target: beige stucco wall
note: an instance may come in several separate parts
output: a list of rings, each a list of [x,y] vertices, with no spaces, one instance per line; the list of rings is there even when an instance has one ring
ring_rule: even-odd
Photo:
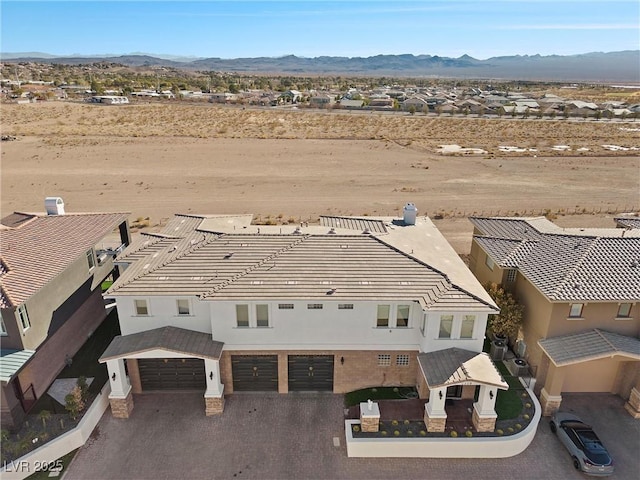
[[[624,335],[637,337],[640,333],[640,316],[638,312],[640,309],[640,304],[634,305],[631,310],[631,318],[627,319],[616,319],[619,306],[619,302],[584,302],[581,319],[568,319],[571,303],[568,302],[564,303],[554,303],[551,315],[551,319],[546,336],[552,337],[581,332],[597,328]]]
[[[492,271],[486,264],[487,254],[482,250],[475,240],[472,242],[470,254],[470,269],[479,281],[483,285],[489,282],[499,284],[503,283],[504,270],[495,264]]]
[[[562,388],[562,393],[577,392],[603,392],[612,393],[614,390],[614,384],[620,364],[619,359],[601,359],[568,366],[562,367],[565,371],[564,380]]]

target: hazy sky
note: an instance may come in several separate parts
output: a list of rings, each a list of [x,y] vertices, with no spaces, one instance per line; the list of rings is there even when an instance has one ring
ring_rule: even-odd
[[[144,52],[148,53],[223,58],[294,55],[309,57],[325,55],[354,57],[382,54],[426,54],[456,57],[465,54],[482,59],[499,55],[532,54],[571,54],[603,51],[636,50],[640,48],[640,2],[636,0],[550,0],[342,1],[151,1],[133,2],[1,0],[1,52],[44,52],[58,55]]]

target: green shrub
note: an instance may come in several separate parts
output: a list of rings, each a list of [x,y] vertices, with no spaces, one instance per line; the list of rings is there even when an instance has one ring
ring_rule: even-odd
[[[458,433],[455,431],[451,431],[450,435],[452,438],[456,438],[458,437]]]
[[[472,438],[473,434],[471,430],[468,430],[465,432],[465,436],[470,438],[471,436]]]

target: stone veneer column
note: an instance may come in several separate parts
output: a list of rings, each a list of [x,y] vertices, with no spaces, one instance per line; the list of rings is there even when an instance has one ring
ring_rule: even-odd
[[[562,401],[562,395],[550,395],[545,388],[543,388],[540,395],[540,401],[542,409],[542,416],[550,416],[558,410]]]
[[[495,428],[495,424],[497,419],[497,414],[490,415],[484,414],[485,415],[480,415],[477,409],[474,406],[472,417],[472,422],[476,431],[481,432],[493,432]]]
[[[429,400],[425,405],[424,421],[428,432],[445,432],[447,414],[445,409],[446,393],[446,387],[441,388],[430,389]]]
[[[380,413],[378,404],[370,400],[367,402],[360,402],[360,414],[361,428],[363,432],[379,432],[379,427]]]
[[[495,402],[497,398],[497,390],[495,390],[491,387],[486,385],[481,385],[479,390],[478,401],[473,404],[473,410],[472,421],[475,429],[479,432],[491,432],[494,430],[497,417],[495,410]]]
[[[114,418],[129,418],[134,406],[132,390],[130,388],[129,391],[125,397],[115,397],[110,395],[109,399],[111,408],[112,414]]]
[[[211,416],[221,414],[223,413],[224,407],[225,402],[224,395],[218,397],[208,396],[205,395],[204,400],[205,398],[205,416]]]
[[[633,418],[638,419],[640,418],[640,393],[638,388],[634,387],[631,391],[630,396],[628,401],[625,405],[625,408]]]

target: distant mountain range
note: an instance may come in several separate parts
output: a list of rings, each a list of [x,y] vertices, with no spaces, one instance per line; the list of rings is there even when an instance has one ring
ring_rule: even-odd
[[[160,56],[145,54],[58,57],[39,52],[21,53],[0,53],[0,58],[6,62],[36,62],[74,65],[101,62],[111,62],[133,67],[149,67],[162,66],[190,70],[265,74],[320,75],[338,74],[344,75],[412,77],[438,77],[518,80],[589,82],[619,82],[640,84],[640,50],[602,53],[598,52],[567,56],[555,55],[546,56],[534,55],[493,57],[485,60],[479,60],[467,55],[455,58],[426,55],[379,55],[368,57],[344,57],[324,56],[309,58],[295,56],[243,58],[230,59],[185,57],[165,55]]]

